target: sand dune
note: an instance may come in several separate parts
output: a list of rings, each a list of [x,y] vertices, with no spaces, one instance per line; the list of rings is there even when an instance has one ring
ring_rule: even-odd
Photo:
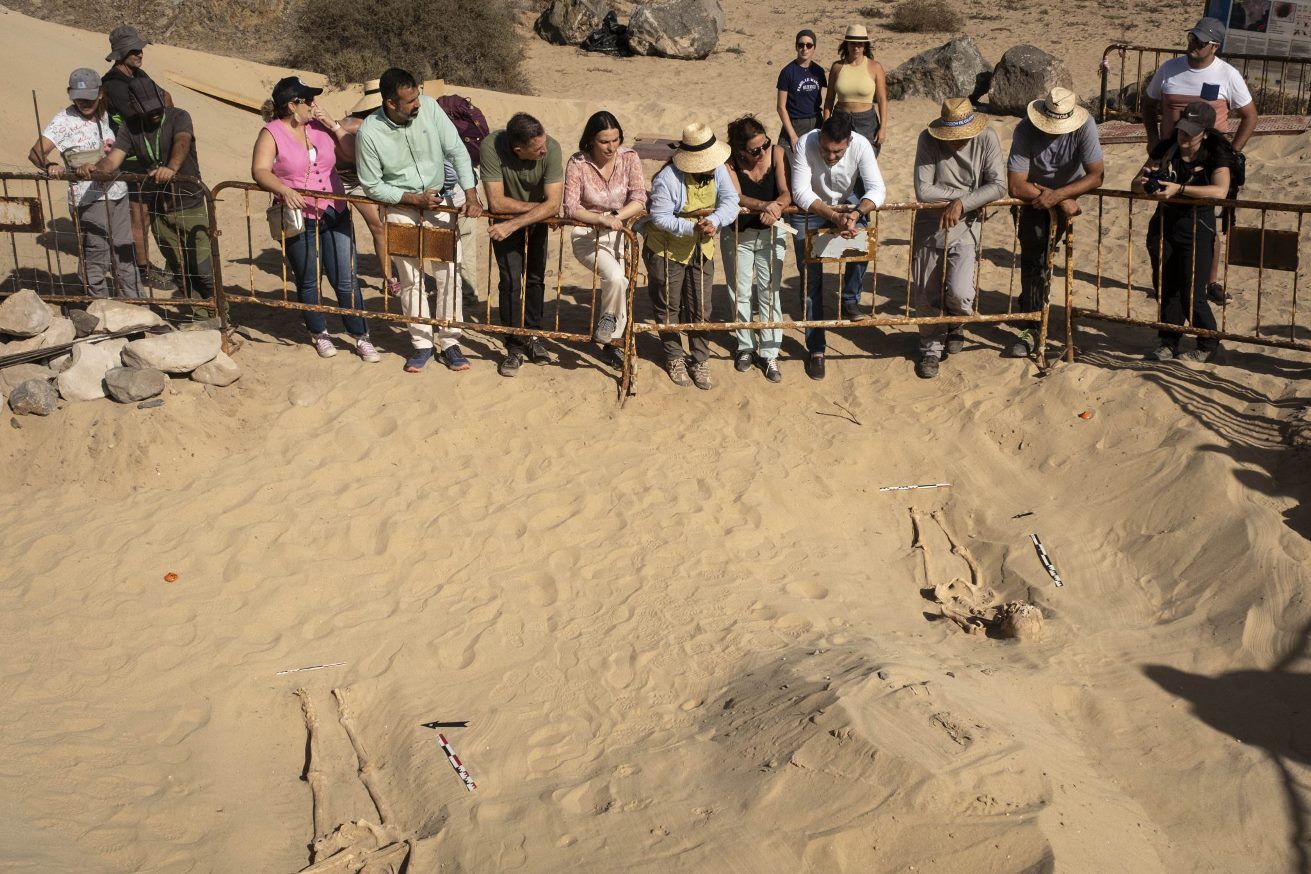
[[[730,371],[725,337],[715,338],[717,390],[680,391],[645,364],[637,397],[618,410],[612,380],[585,350],[564,350],[563,364],[500,380],[489,341],[472,338],[473,372],[402,374],[403,335],[379,329],[384,365],[315,358],[289,317],[267,316],[238,355],[247,375],[226,390],[175,381],[160,410],[87,403],[1,431],[0,635],[8,642],[0,682],[0,838],[6,871],[296,871],[308,864],[312,829],[299,687],[318,708],[329,821],[377,820],[330,693],[344,688],[398,827],[418,842],[410,871],[1296,871],[1308,858],[1310,729],[1305,711],[1309,564],[1306,461],[1282,445],[1283,425],[1305,401],[1306,356],[1238,346],[1213,370],[1146,366],[1136,354],[1151,338],[1135,328],[1083,326],[1080,361],[1038,379],[1031,364],[997,358],[1001,331],[982,327],[931,384],[912,377],[912,334],[895,330],[838,336],[827,382],[805,380],[790,331],[782,386]],[[69,68],[103,57],[103,36],[1,15],[15,76],[0,112],[4,150],[15,164],[31,143],[27,90],[53,111]],[[1047,614],[1043,639],[1025,644],[963,634],[923,592],[973,575],[1001,601],[1029,599]],[[640,60],[625,68],[623,115],[634,130],[671,134],[682,124],[686,66]],[[175,92],[195,117],[206,178],[244,178],[257,121],[235,108]],[[1311,143],[1306,135],[1254,143],[1252,196],[1297,197]],[[278,70],[152,45],[149,70],[190,69],[247,90],[275,80]],[[553,96],[475,95],[492,118],[529,106],[568,144],[592,104]],[[564,94],[581,94],[588,67],[618,63],[537,45],[531,59]],[[447,764],[426,721],[469,721],[446,733],[479,786],[469,794]],[[904,144],[936,108],[925,101],[894,104],[894,136]],[[886,166],[895,197],[908,197],[909,153],[889,147]],[[1132,146],[1111,149],[1111,185],[1125,185],[1141,152]],[[774,42],[794,16],[771,12],[742,42]],[[1038,37],[1043,24],[1002,9],[1007,41]],[[1039,532],[1067,584],[1055,589],[1027,538]],[[738,110],[719,89],[702,89],[716,125]],[[950,482],[943,491],[879,493],[880,485]],[[341,667],[279,676],[278,671],[334,662]],[[750,57],[719,55],[709,70]]]

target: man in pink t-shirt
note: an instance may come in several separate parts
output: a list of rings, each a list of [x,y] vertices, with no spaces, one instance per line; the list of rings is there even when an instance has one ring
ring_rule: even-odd
[[[1167,61],[1157,70],[1147,87],[1144,105],[1144,119],[1150,153],[1161,140],[1169,138],[1186,105],[1200,99],[1211,104],[1222,123],[1234,109],[1240,114],[1239,126],[1232,139],[1235,150],[1241,152],[1256,127],[1257,113],[1250,91],[1241,73],[1216,55],[1225,35],[1224,25],[1216,18],[1203,18],[1189,31],[1186,54]],[[1227,132],[1227,125],[1220,124],[1221,132]]]

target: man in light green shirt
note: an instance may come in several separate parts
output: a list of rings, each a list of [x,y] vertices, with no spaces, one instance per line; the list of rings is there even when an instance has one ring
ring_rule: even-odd
[[[382,204],[385,222],[454,229],[457,218],[454,213],[433,211],[449,204],[451,191],[443,190],[446,161],[454,166],[459,187],[464,190],[465,200],[459,214],[475,218],[482,214],[469,156],[454,125],[434,99],[420,94],[416,79],[403,69],[389,68],[379,80],[383,106],[363,121],[356,138],[357,173],[366,195]],[[458,241],[455,262],[451,263],[396,256],[402,310],[406,316],[463,322],[462,303],[457,269],[460,258]],[[414,353],[405,363],[406,372],[419,372],[433,356],[433,330],[428,324],[409,324]],[[438,328],[442,362],[456,372],[470,370],[470,364],[459,348],[459,328]],[[437,280],[434,307],[429,308],[422,278],[426,270]]]

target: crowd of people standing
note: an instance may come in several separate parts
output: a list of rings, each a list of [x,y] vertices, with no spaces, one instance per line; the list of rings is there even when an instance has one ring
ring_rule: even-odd
[[[561,215],[580,224],[568,232],[575,258],[597,275],[598,301],[593,338],[606,365],[623,367],[622,339],[629,320],[624,229],[638,232],[650,301],[658,324],[707,323],[717,253],[736,304],[732,320],[771,325],[734,331],[733,369],[780,382],[783,261],[791,236],[808,320],[826,320],[822,270],[808,247],[812,230],[846,240],[860,237],[887,194],[878,158],[887,141],[889,114],[886,75],[864,26],[852,25],[839,44],[839,59],[826,71],[816,59],[817,37],[809,28],[796,33],[796,57],[777,74],[777,138],[753,115],[732,120],[723,141],[704,123],[690,122],[647,188],[640,157],[627,145],[621,121],[604,109],[590,116],[570,157],[538,119],[521,111],[477,141],[462,135],[443,107],[405,69],[387,69],[346,117],[336,120],[315,101],[322,92],[291,75],[275,84],[252,154],[251,177],[276,198],[269,219],[302,302],[317,304],[325,278],[343,309],[364,309],[351,208],[362,214],[382,263],[385,283],[407,316],[463,323],[463,299],[473,284],[473,226],[484,209],[500,217],[487,230],[498,274],[497,301],[506,346],[498,373],[515,377],[524,363],[553,362],[542,333],[549,218]],[[45,127],[29,158],[51,176],[76,175],[69,197],[81,234],[84,280],[91,294],[149,298],[151,288],[213,298],[208,216],[191,117],[141,67],[146,42],[129,26],[112,32],[106,74],[81,67],[69,76],[69,105]],[[918,210],[912,237],[912,284],[917,315],[973,315],[981,212],[1008,194],[1022,203],[1014,209],[1021,264],[1020,313],[1038,312],[1048,302],[1051,246],[1079,211],[1078,198],[1102,185],[1105,169],[1096,125],[1071,91],[1059,87],[1028,105],[1006,156],[987,118],[964,96],[947,99],[915,141],[914,197],[936,208]],[[1148,230],[1155,286],[1165,323],[1214,327],[1207,300],[1225,303],[1214,283],[1216,209],[1188,200],[1230,196],[1244,145],[1256,122],[1243,78],[1215,55],[1225,31],[1209,17],[1190,30],[1187,54],[1162,66],[1147,89],[1149,156],[1134,181],[1135,192],[1165,194]],[[677,386],[714,387],[707,332],[698,328],[661,335],[665,372]],[[406,372],[420,372],[434,357],[454,373],[471,369],[457,328],[410,324]],[[959,326],[921,325],[917,375],[928,380],[964,343]],[[866,261],[848,262],[840,281],[840,318],[860,321]],[[1202,337],[1194,350],[1181,351],[1179,332],[1163,331],[1152,358],[1212,360],[1219,343]],[[345,312],[341,324],[363,362],[380,361],[365,318]],[[327,358],[337,351],[324,311],[307,310],[303,320],[317,354]],[[807,328],[804,371],[813,380],[826,378],[824,328]],[[391,242],[401,229],[451,246],[442,258],[425,257]],[[1002,354],[1025,358],[1036,352],[1037,326],[1024,325]],[[88,181],[92,171],[138,173],[142,181]],[[1232,144],[1217,127],[1232,108],[1241,118]],[[168,267],[165,273],[149,267],[152,234]]]

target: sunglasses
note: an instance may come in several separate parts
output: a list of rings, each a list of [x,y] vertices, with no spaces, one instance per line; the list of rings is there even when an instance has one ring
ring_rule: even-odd
[[[295,98],[289,101],[290,105],[303,104],[313,106],[315,101],[313,97],[308,98]]]
[[[756,148],[745,148],[744,153],[753,157],[759,157],[772,147],[772,141],[767,137],[765,143]]]
[[[797,42],[795,46],[799,49],[812,49],[815,47],[815,43],[811,42]]]

